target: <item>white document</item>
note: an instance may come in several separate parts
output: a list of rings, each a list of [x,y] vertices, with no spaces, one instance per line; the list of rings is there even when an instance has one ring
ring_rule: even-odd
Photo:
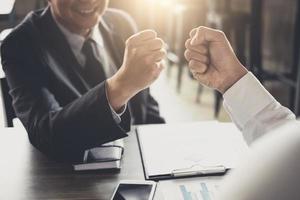
[[[219,166],[223,166],[227,169],[234,168],[237,164],[241,156],[248,151],[248,147],[244,140],[240,131],[231,123],[220,123],[216,121],[210,121],[208,122],[200,122],[179,124],[147,125],[139,126],[137,130],[146,174],[147,177],[171,174],[176,171],[183,170],[207,168]]]
[[[221,182],[223,177],[198,177],[200,178],[181,179],[177,179],[166,181],[160,181],[158,185],[158,188],[161,193],[164,200],[212,200],[216,199],[216,197],[219,191],[220,185]]]

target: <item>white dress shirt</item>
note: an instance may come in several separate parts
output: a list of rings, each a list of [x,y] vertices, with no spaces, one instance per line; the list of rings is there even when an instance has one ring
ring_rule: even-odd
[[[106,76],[108,78],[114,75],[117,70],[114,66],[109,64],[109,56],[106,51],[105,49],[105,45],[99,28],[99,24],[97,22],[97,25],[92,29],[88,38],[95,42],[96,46],[97,56],[98,54],[101,58],[101,62]],[[85,66],[86,59],[84,54],[82,52],[82,48],[86,39],[86,38],[78,34],[74,33],[70,31],[61,24],[55,19],[56,24],[64,35],[68,42],[70,46],[72,51],[76,58],[79,64],[83,67]],[[114,119],[117,123],[121,123],[121,116],[125,113],[127,105],[124,106],[118,114],[115,110],[114,110],[110,104],[109,105]]]
[[[224,98],[224,106],[226,110],[229,114],[232,120],[243,133],[244,137],[248,144],[250,144],[258,138],[272,130],[288,122],[296,121],[295,115],[288,109],[275,100],[275,98],[265,89],[250,71],[235,84],[231,88],[227,90],[223,96]]]
[[[296,119],[294,114],[288,109],[282,106],[271,96],[251,73],[248,73],[224,94],[224,105],[235,123],[242,131],[248,143],[254,142],[248,155],[242,160],[240,165],[229,174],[221,185],[221,191],[217,199],[224,200],[300,200],[300,194],[300,124]]]

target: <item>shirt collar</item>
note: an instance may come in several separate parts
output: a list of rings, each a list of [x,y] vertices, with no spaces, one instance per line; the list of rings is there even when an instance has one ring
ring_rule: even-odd
[[[81,52],[83,46],[86,39],[86,38],[78,34],[72,32],[65,27],[54,18],[56,17],[53,17],[55,22],[66,38],[71,47],[71,48],[75,53],[76,54],[80,52]],[[93,40],[96,44],[103,48],[104,47],[104,43],[99,27],[99,23],[97,23],[92,29],[88,37],[89,38]]]

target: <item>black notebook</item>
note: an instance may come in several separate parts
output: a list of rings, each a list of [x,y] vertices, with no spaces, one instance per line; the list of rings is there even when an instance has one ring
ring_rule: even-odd
[[[74,171],[93,170],[114,169],[120,169],[121,167],[121,161],[123,153],[124,147],[123,140],[116,140],[116,141],[104,144],[99,147],[97,147],[92,149],[86,150],[84,156],[83,161],[84,162],[73,165]]]

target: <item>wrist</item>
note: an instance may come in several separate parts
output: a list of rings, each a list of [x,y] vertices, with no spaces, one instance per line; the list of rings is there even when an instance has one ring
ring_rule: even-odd
[[[221,85],[218,90],[223,94],[237,82],[244,76],[248,73],[248,71],[243,65],[239,64],[233,69],[235,69],[234,72],[229,74],[224,77],[225,79]]]
[[[112,77],[108,79],[107,79],[106,83],[107,97],[109,102],[111,106],[114,110],[120,110],[130,99],[131,98],[136,94],[133,89],[126,87],[127,84],[123,83],[116,74]]]

